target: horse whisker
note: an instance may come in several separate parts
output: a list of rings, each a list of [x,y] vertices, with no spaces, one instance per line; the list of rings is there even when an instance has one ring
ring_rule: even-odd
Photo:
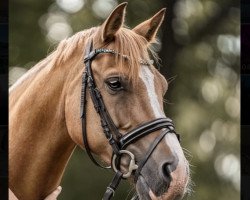
[[[166,99],[163,99],[163,103],[165,103],[169,105],[172,105],[175,104]]]
[[[171,76],[168,80],[167,78],[167,81],[169,84],[177,78],[177,75],[176,75],[172,77]]]

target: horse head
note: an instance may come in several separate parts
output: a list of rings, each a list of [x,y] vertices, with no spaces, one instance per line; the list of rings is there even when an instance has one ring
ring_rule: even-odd
[[[175,133],[172,121],[165,116],[163,105],[163,97],[168,88],[168,82],[153,65],[149,55],[151,43],[156,42],[156,34],[165,16],[165,9],[161,10],[151,18],[141,23],[131,30],[124,26],[125,10],[127,3],[118,5],[102,25],[91,29],[82,44],[83,51],[79,48],[82,53],[75,62],[78,67],[69,72],[71,79],[67,80],[65,107],[65,113],[67,129],[73,141],[83,148],[85,148],[100,157],[106,164],[110,165],[122,174],[126,174],[131,164],[131,154],[134,159],[135,164],[128,179],[134,183],[140,199],[153,199],[158,197],[162,199],[178,199],[183,197],[186,190],[189,178],[189,170],[188,163]],[[85,139],[83,144],[82,132],[83,130]],[[80,100],[81,90],[84,99]],[[84,108],[80,114],[80,105]],[[86,126],[82,129],[82,122]],[[100,104],[98,95],[101,96]],[[84,120],[80,119],[81,113]],[[114,160],[114,156],[120,158]],[[125,150],[124,154],[121,150]]]

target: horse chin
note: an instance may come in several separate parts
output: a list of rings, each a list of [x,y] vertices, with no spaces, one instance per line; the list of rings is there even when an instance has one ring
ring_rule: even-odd
[[[159,196],[157,196],[149,186],[149,185],[143,176],[140,175],[136,184],[136,190],[140,200],[160,200],[158,199],[165,200],[181,200],[183,197],[185,193],[185,188],[181,186],[183,184],[178,185],[178,184],[174,186],[171,184],[165,193]],[[185,183],[184,185],[186,185]]]

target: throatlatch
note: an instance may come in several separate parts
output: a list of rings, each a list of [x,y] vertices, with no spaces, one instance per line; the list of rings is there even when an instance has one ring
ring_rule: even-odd
[[[101,94],[96,85],[92,71],[91,67],[91,63],[97,55],[102,53],[115,54],[120,54],[114,50],[110,49],[97,49],[93,50],[93,40],[88,45],[84,58],[85,68],[82,78],[81,103],[81,112],[80,114],[82,122],[82,128],[83,140],[86,151],[88,155],[95,165],[107,169],[112,168],[116,174],[107,188],[102,200],[107,200],[111,199],[114,195],[115,191],[119,184],[122,179],[126,179],[133,175],[134,177],[134,182],[136,183],[143,167],[157,146],[167,133],[174,133],[179,141],[179,134],[176,133],[174,129],[174,125],[171,119],[167,118],[159,118],[155,119],[135,128],[131,131],[125,134],[121,134],[116,126],[113,121],[107,110],[105,105]],[[87,86],[96,111],[100,117],[101,124],[103,131],[113,150],[113,156],[111,160],[111,166],[106,167],[97,162],[93,156],[90,148],[88,144],[87,135],[86,120],[86,105],[87,103],[86,98]],[[158,130],[163,130],[161,134],[156,138],[150,146],[144,157],[141,161],[137,161],[133,153],[125,149],[127,146],[145,136]],[[130,161],[128,169],[126,173],[122,173],[120,170],[120,157],[125,154],[130,157]],[[143,65],[148,64],[147,62],[143,61]],[[121,55],[125,57],[127,56]]]

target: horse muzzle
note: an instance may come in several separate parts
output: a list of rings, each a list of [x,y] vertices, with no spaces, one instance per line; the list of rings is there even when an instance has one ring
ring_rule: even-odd
[[[189,181],[189,166],[187,161],[179,144],[176,138],[173,134],[166,134],[158,146],[147,162],[141,170],[136,183],[135,182],[137,192],[140,199],[151,200],[155,200],[159,199],[164,200],[173,200],[182,199],[187,190],[187,186]]]

